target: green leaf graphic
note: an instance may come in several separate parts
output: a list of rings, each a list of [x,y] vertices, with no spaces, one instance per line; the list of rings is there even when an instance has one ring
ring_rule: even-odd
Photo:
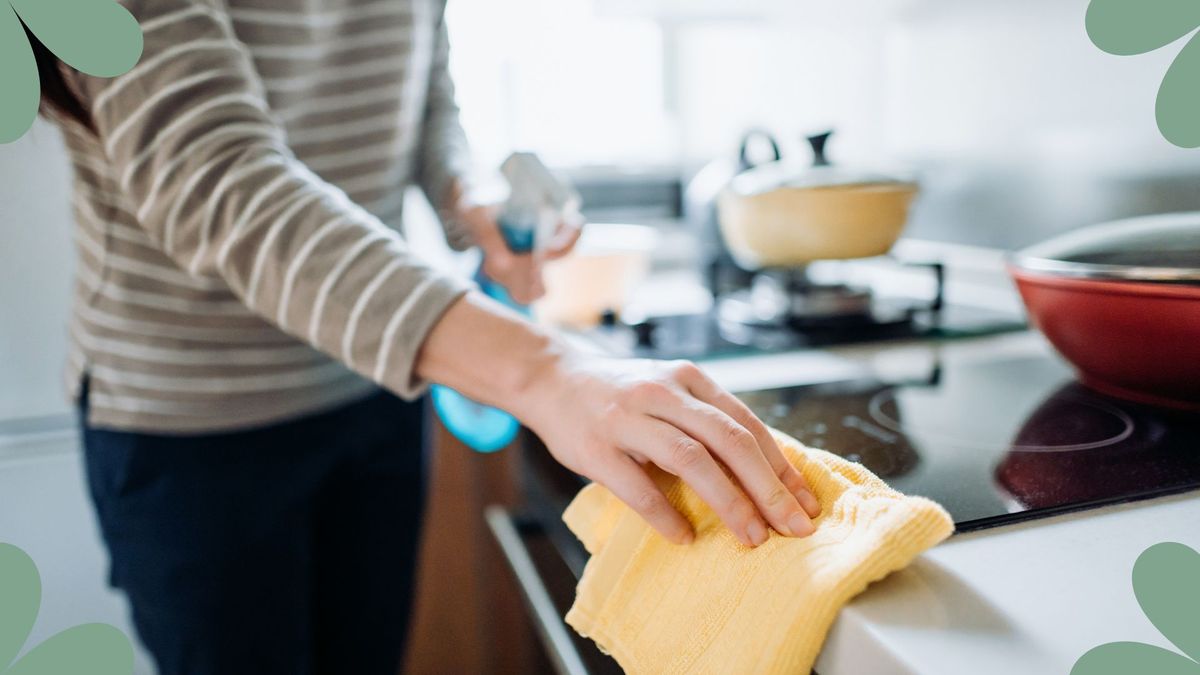
[[[114,77],[129,71],[137,62],[143,50],[143,37],[138,23],[128,11],[113,0],[0,0],[0,144],[17,140],[30,128],[36,116],[40,98],[40,84],[35,60],[22,22],[45,46],[67,65],[89,75],[100,77]]]
[[[1154,545],[1142,553],[1135,563],[1132,575],[1134,592],[1141,608],[1160,633],[1192,659],[1161,647],[1135,642],[1117,642],[1100,645],[1084,654],[1073,666],[1070,675],[1128,675],[1144,673],[1158,675],[1200,675],[1200,664],[1195,660],[1200,652],[1200,553],[1182,544],[1167,542]]]
[[[0,674],[10,665],[29,635],[37,615],[41,596],[40,579],[35,565],[31,558],[20,549],[12,545],[0,543]]]
[[[1162,648],[1135,642],[1116,642],[1102,645],[1090,650],[1076,662],[1069,675],[1132,675],[1141,673],[1159,675],[1200,675],[1200,665],[1178,654]]]
[[[4,675],[130,675],[133,669],[133,649],[127,637],[115,627],[104,624],[93,623],[76,626],[55,635],[30,651],[8,671],[2,671]]]
[[[1146,615],[1164,637],[1192,659],[1200,661],[1200,553],[1182,544],[1169,542],[1158,544],[1146,550],[1137,560],[1133,572],[1133,585],[1138,602]]]
[[[111,0],[10,0],[18,15],[43,44],[65,63],[80,72],[99,77],[114,77],[129,71],[137,62],[143,50],[143,37],[138,23],[126,9]]]
[[[1125,56],[1149,52],[1172,43],[1200,29],[1200,3],[1195,0],[1090,0],[1085,22],[1088,34],[1095,45],[1108,53]],[[1169,142],[1184,148],[1200,148],[1200,92],[1196,85],[1200,78],[1200,39],[1193,37],[1185,46],[1166,74],[1156,101],[1156,118],[1160,131]]]
[[[0,542],[0,675],[131,675],[133,668],[133,650],[129,639],[116,627],[98,623],[84,624],[62,631],[30,650],[14,663],[14,659],[27,639],[37,616],[41,595],[41,581],[33,560],[19,548]]]
[[[1086,26],[1088,34],[1095,45],[1105,52],[1116,55],[1134,55],[1152,51],[1172,43],[1200,27],[1200,4],[1192,0],[1093,0],[1089,6],[1086,15]]]
[[[36,117],[40,95],[40,86],[33,54],[25,33],[13,9],[8,4],[0,4],[0,88],[0,143],[9,143],[18,139],[28,130]],[[4,656],[0,650],[0,660]]]
[[[1200,147],[1200,89],[1197,85],[1200,81],[1200,38],[1193,37],[1187,44],[1168,70],[1161,86],[1156,103],[1156,115],[1159,128],[1166,139],[1177,146],[1188,148]]]

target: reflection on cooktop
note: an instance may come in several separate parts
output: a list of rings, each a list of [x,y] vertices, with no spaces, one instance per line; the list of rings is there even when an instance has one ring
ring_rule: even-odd
[[[1061,512],[1200,488],[1200,415],[1151,408],[1109,398],[1079,385],[1060,363],[1046,356],[955,364],[936,369],[924,380],[896,383],[869,381],[793,387],[737,394],[765,421],[813,447],[825,449],[863,464],[902,492],[926,496],[946,506],[961,532]]]

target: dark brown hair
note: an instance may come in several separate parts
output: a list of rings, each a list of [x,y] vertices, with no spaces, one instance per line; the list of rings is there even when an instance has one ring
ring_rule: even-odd
[[[60,60],[22,23],[32,48],[39,75],[43,110],[51,109],[60,115],[78,122],[90,129],[94,129],[89,113],[67,85],[60,70]]]

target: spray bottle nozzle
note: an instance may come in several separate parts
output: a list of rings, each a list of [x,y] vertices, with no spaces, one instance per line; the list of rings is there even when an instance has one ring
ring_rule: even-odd
[[[514,251],[522,252],[531,250],[554,235],[554,230],[560,223],[579,219],[580,198],[577,192],[565,181],[555,176],[534,153],[517,152],[511,155],[500,168],[510,187],[510,195],[500,216],[502,230],[507,241]]]

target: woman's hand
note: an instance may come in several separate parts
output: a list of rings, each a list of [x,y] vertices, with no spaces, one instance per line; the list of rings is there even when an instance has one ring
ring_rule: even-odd
[[[715,384],[691,363],[601,358],[575,352],[552,332],[530,323],[480,293],[469,293],[450,307],[425,340],[415,368],[421,377],[452,387],[472,399],[507,410],[538,434],[559,463],[606,486],[672,542],[689,542],[694,534],[687,520],[673,508],[645,470],[651,463],[689,483],[741,541],[755,547],[768,537],[767,525],[784,535],[805,536],[813,531],[811,520],[821,508],[799,472],[787,461],[763,423],[741,402]]]
[[[552,241],[534,252],[517,254],[510,250],[502,234],[497,219],[499,208],[493,205],[474,205],[460,209],[456,216],[467,228],[473,240],[481,249],[483,256],[483,271],[490,278],[504,286],[514,301],[525,306],[546,295],[542,274],[543,263],[566,255],[572,250],[581,233],[581,227],[579,223],[560,224]]]
[[[541,438],[557,460],[570,469],[603,484],[672,542],[687,543],[695,536],[688,522],[674,509],[643,467],[651,463],[687,482],[744,544],[757,547],[768,538],[767,525],[784,535],[803,537],[813,533],[811,518],[819,514],[820,506],[799,472],[785,458],[765,425],[740,401],[714,384],[694,363],[604,359],[567,354],[558,360],[531,384],[529,393],[513,410]]]

